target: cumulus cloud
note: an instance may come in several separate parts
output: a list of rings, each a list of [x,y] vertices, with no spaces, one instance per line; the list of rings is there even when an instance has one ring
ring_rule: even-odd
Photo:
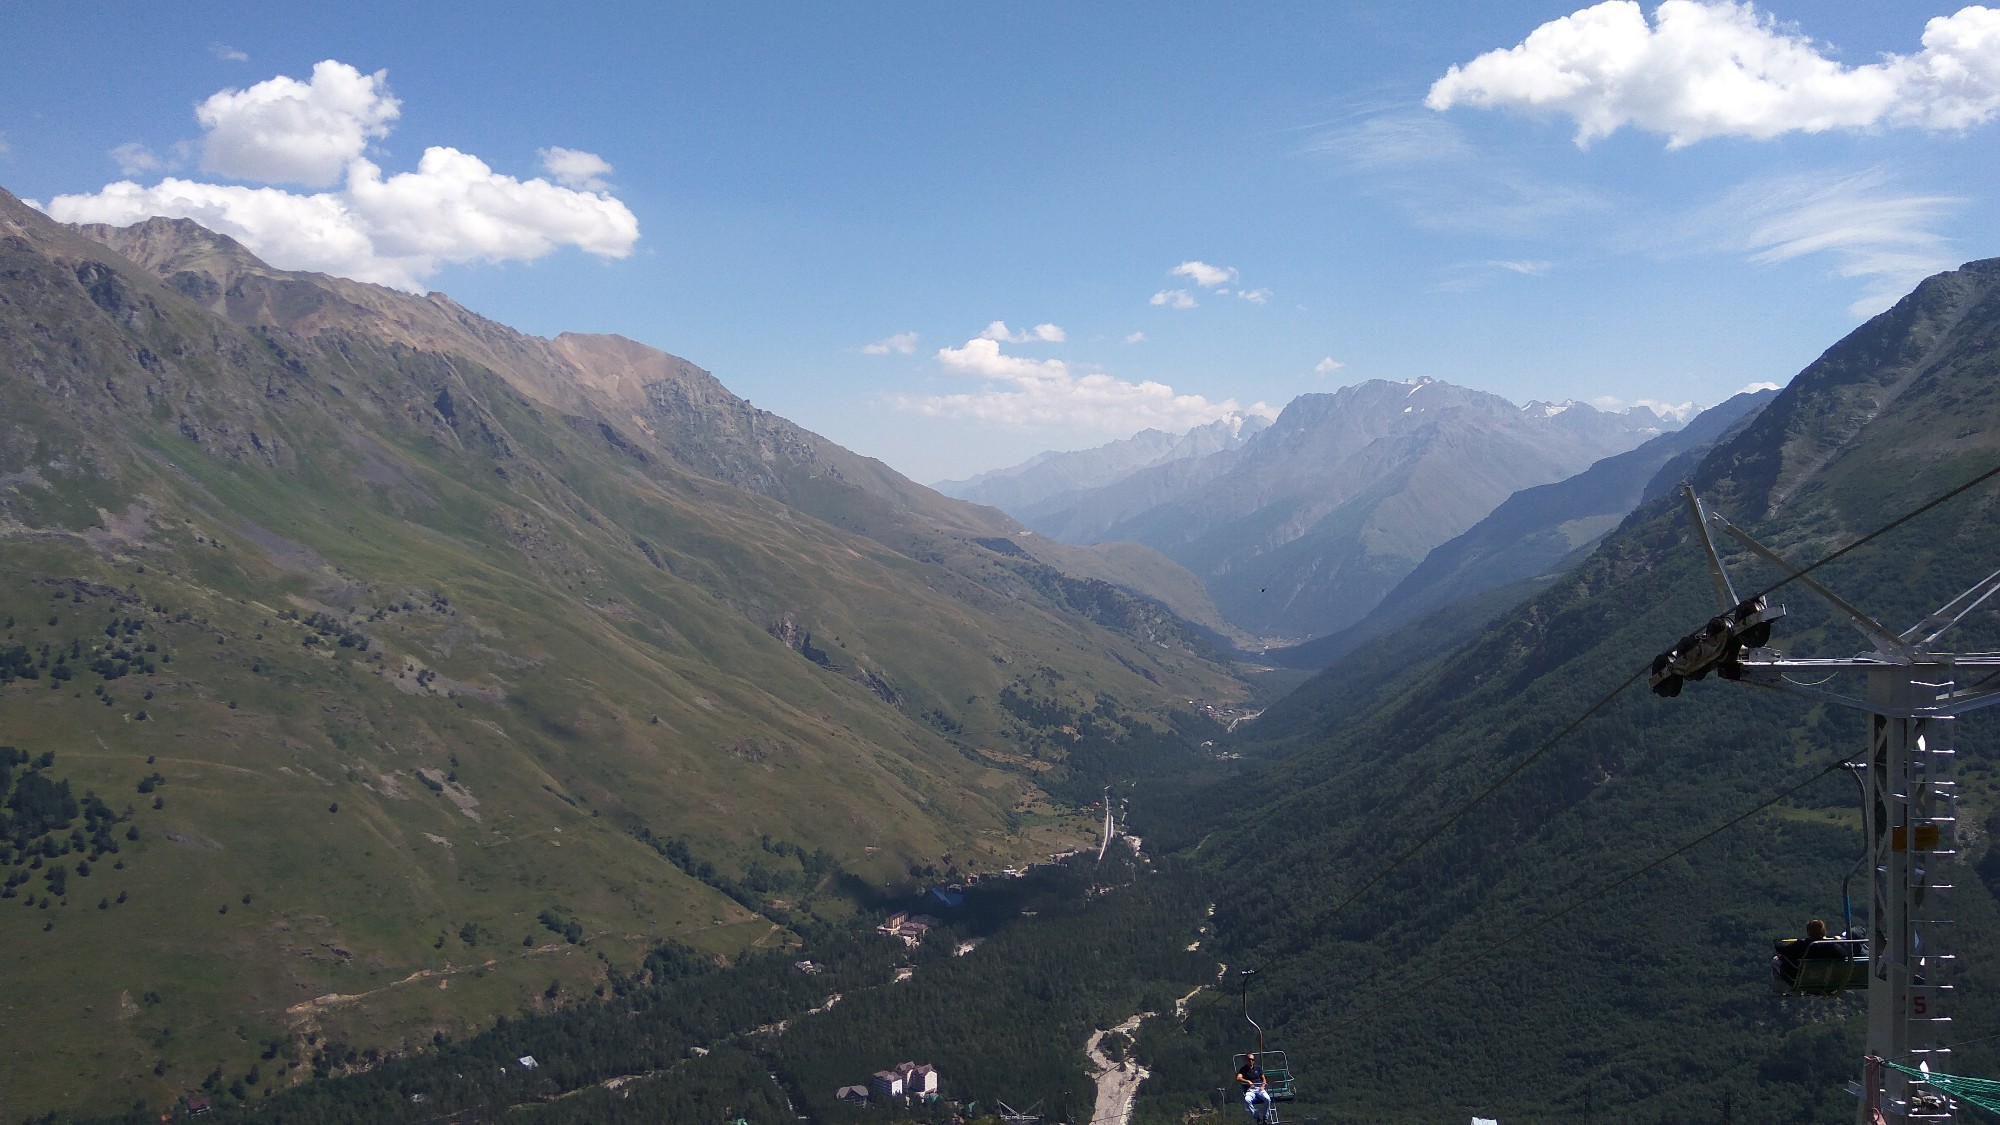
[[[1166,307],[1183,310],[1196,307],[1197,302],[1185,289],[1159,290],[1149,300],[1149,305]]]
[[[1828,57],[1816,42],[1777,23],[1748,2],[1728,0],[1662,0],[1649,21],[1635,0],[1609,0],[1543,24],[1512,48],[1492,50],[1450,70],[1430,88],[1425,104],[1439,112],[1459,105],[1563,115],[1576,121],[1576,144],[1586,146],[1627,126],[1666,135],[1672,148],[1720,135],[1764,139],[1790,132],[1892,126],[1947,130],[1970,128],[2000,115],[2000,10],[1972,5],[1926,22],[1918,54],[1886,54],[1879,62],[1847,67]]]
[[[280,75],[242,90],[228,89],[217,92],[197,106],[196,118],[206,131],[202,149],[202,169],[236,178],[265,183],[290,183],[323,188],[340,180],[350,163],[363,155],[369,141],[386,136],[400,112],[400,102],[388,93],[385,71],[366,74],[347,64],[327,59],[315,65],[307,82]]]
[[[1313,368],[1315,374],[1323,377],[1328,376],[1342,368],[1344,364],[1328,356],[1321,359]]]
[[[249,61],[249,54],[224,43],[216,42],[209,45],[209,49],[212,55],[219,60],[237,62]]]
[[[892,335],[863,346],[861,352],[868,355],[886,355],[892,353],[906,355],[914,354],[918,335],[913,331]]]
[[[327,160],[338,160],[338,188],[306,195],[274,187],[206,183],[171,177],[149,187],[127,178],[93,193],[55,196],[45,210],[60,221],[126,225],[154,216],[188,218],[236,238],[275,267],[326,272],[414,291],[446,264],[535,260],[567,245],[604,258],[627,257],[638,237],[638,222],[626,205],[607,194],[501,174],[475,156],[442,145],[426,148],[415,171],[390,174],[361,154],[370,138],[383,135],[399,110],[381,74],[365,75],[344,63],[318,63],[309,83],[278,77],[241,91],[225,90],[203,102],[196,113],[204,128],[203,166],[245,178],[317,183]]]
[[[929,416],[971,419],[1013,427],[1049,426],[1105,432],[1129,433],[1149,427],[1180,431],[1240,412],[1275,417],[1275,411],[1262,401],[1244,409],[1233,399],[1216,402],[1199,395],[1178,394],[1170,386],[1151,380],[1132,382],[1099,372],[1077,373],[1062,359],[1035,360],[1003,354],[998,341],[981,336],[958,348],[940,348],[935,357],[950,374],[979,379],[988,385],[979,391],[931,396],[900,396],[891,400],[896,407]]]
[[[994,320],[981,332],[980,339],[992,341],[1016,343],[1041,342],[1063,342],[1067,339],[1065,331],[1054,323],[1045,323],[1017,332],[1011,331],[1003,321]]]
[[[1774,391],[1782,389],[1781,385],[1774,382],[1764,381],[1748,383],[1735,394],[1750,394],[1765,391]]]
[[[128,177],[136,176],[162,168],[166,163],[144,145],[137,142],[127,142],[109,150],[108,154],[118,166],[122,174]]]
[[[608,186],[605,179],[613,170],[611,165],[596,153],[553,146],[537,150],[544,169],[561,185],[578,190],[603,191]]]
[[[1238,271],[1234,268],[1214,266],[1198,260],[1189,260],[1181,263],[1169,271],[1169,276],[1178,276],[1187,277],[1196,284],[1205,287],[1213,288],[1235,280],[1238,276]]]

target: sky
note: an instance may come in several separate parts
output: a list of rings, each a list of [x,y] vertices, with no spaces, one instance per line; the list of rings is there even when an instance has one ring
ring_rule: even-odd
[[[1176,430],[1368,379],[1438,378],[1526,401],[1711,405],[1754,383],[1781,383],[1928,274],[2000,252],[2000,9],[1909,0],[1345,3],[986,3],[542,5],[25,2],[10,6],[0,47],[0,186],[65,220],[129,223],[154,213],[189,216],[239,238],[272,263],[448,295],[477,312],[530,333],[615,332],[690,359],[751,401],[926,482],[969,476],[1051,449],[1088,447],[1151,427]]]

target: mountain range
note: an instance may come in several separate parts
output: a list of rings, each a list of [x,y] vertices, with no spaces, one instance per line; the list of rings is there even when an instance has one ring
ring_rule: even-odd
[[[1577,564],[1651,492],[1680,479],[1691,463],[1734,427],[1742,425],[1776,394],[1775,390],[1744,392],[1695,416],[1683,428],[1657,436],[1634,449],[1602,459],[1572,478],[1517,491],[1471,528],[1434,548],[1357,624],[1297,646],[1265,652],[1261,658],[1293,667],[1321,669],[1362,644],[1429,617],[1426,628],[1460,640]]]
[[[1178,456],[1124,471],[1115,479],[1009,503],[996,481],[988,495],[1036,532],[1079,545],[1131,540],[1160,550],[1201,579],[1228,623],[1257,637],[1303,639],[1354,626],[1435,547],[1467,529],[1518,490],[1566,479],[1605,456],[1623,452],[1673,427],[1644,406],[1612,414],[1579,403],[1516,405],[1494,395],[1429,379],[1400,383],[1377,380],[1292,400],[1274,422],[1231,445],[1200,456]],[[1044,479],[1036,467],[1055,464],[1099,464],[1096,451],[1034,461],[998,480]]]
[[[531,337],[479,317],[448,299],[270,268],[231,240],[186,221],[66,228],[0,192],[0,675],[0,741],[23,755],[0,764],[0,863],[15,875],[0,893],[0,1115],[168,1101],[213,1068],[254,1069],[262,1045],[325,1038],[390,1050],[599,987],[668,938],[717,956],[784,943],[930,871],[993,869],[1069,845],[1089,826],[1047,796],[1081,767],[1068,760],[1081,723],[1107,735],[1204,724],[1186,701],[1241,699],[1232,671],[1165,602],[1204,596],[1172,563],[1132,544],[1101,552],[1048,543],[998,512],[944,497],[742,400],[688,361],[614,336]]]

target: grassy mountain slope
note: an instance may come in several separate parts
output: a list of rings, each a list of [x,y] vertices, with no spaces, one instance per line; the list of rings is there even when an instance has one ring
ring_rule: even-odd
[[[1234,787],[1235,813],[1223,825],[1188,823],[1179,832],[1232,888],[1215,915],[1232,964],[1270,963],[1259,989],[1274,1045],[1291,1050],[1308,1105],[1325,1120],[1428,1121],[1475,1113],[1511,1121],[1839,1121],[1854,1111],[1841,1085],[1856,1072],[1862,1028],[1856,1001],[1783,1001],[1765,995],[1770,940],[1815,915],[1838,919],[1840,880],[1861,850],[1852,781],[1828,775],[1736,829],[1567,914],[1596,890],[1863,747],[1861,717],[1719,681],[1696,684],[1674,701],[1631,687],[1343,913],[1325,913],[1713,610],[1703,566],[1676,496],[1645,503],[1578,568],[1448,656],[1366,676],[1248,730],[1241,751],[1267,756],[1268,768]],[[2000,462],[2000,260],[1941,275],[1828,351],[1750,423],[1706,455],[1693,485],[1732,518],[1798,560],[1811,560]],[[1827,567],[1818,576],[1891,623],[1914,621],[1993,569],[2000,546],[2000,496],[1990,485]],[[1961,864],[1955,865],[1961,1073],[1993,1074],[2000,949],[1991,833],[2000,819],[1992,718],[1962,719]],[[1243,1036],[1233,1008],[1214,1004],[1154,1042],[1161,1057],[1216,1057]],[[1853,635],[1796,589],[1777,641],[1798,653],[1856,651]],[[1203,1097],[1210,1079],[1168,1076],[1152,1097],[1158,1120]],[[1973,651],[2000,641],[2000,615],[1987,609],[1954,638]],[[1535,933],[1488,956],[1486,946],[1539,924]],[[1776,575],[1731,555],[1749,582]]]
[[[238,1074],[269,1045],[321,1037],[388,1049],[522,1006],[565,1003],[667,936],[719,953],[783,940],[782,926],[841,911],[919,862],[998,865],[1072,835],[1039,783],[1062,773],[1064,735],[1041,727],[1022,696],[1164,729],[1172,702],[1237,690],[1172,616],[1113,587],[972,543],[998,515],[949,501],[747,405],[653,353],[611,338],[534,339],[477,318],[451,302],[270,268],[193,225],[155,222],[89,239],[0,195],[0,654],[0,743],[54,758],[11,792],[68,782],[76,836],[11,813],[0,868],[24,877],[0,903],[0,1046],[11,1058],[0,1116],[170,1098],[219,1065]],[[266,1061],[266,1085],[298,1073]]]

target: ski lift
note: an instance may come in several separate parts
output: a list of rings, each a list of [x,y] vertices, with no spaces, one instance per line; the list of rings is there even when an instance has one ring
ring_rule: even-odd
[[[1866,989],[1869,977],[1869,957],[1866,938],[1839,937],[1813,940],[1805,938],[1783,938],[1774,943],[1772,987],[1775,994],[1795,996],[1833,996],[1843,991]]]
[[[1263,1029],[1249,1014],[1247,996],[1249,981],[1257,970],[1241,970],[1242,982],[1243,1016],[1255,1031],[1256,1037],[1255,1053],[1265,1076],[1266,1090],[1273,1103],[1293,1100],[1295,1096],[1293,1079],[1284,1050],[1265,1050]],[[1234,1055],[1235,1067],[1239,1072],[1249,1057],[1250,1051]],[[1276,1125],[1278,1118],[1274,1107],[1266,1121]]]
[[[1779,938],[1774,943],[1772,990],[1774,994],[1794,996],[1833,996],[1847,990],[1865,990],[1868,986],[1870,958],[1867,940],[1853,927],[1850,881],[1868,859],[1865,851],[1843,878],[1842,887],[1844,929],[1839,937],[1803,938]],[[1859,782],[1861,766],[1849,765],[1849,769]]]

